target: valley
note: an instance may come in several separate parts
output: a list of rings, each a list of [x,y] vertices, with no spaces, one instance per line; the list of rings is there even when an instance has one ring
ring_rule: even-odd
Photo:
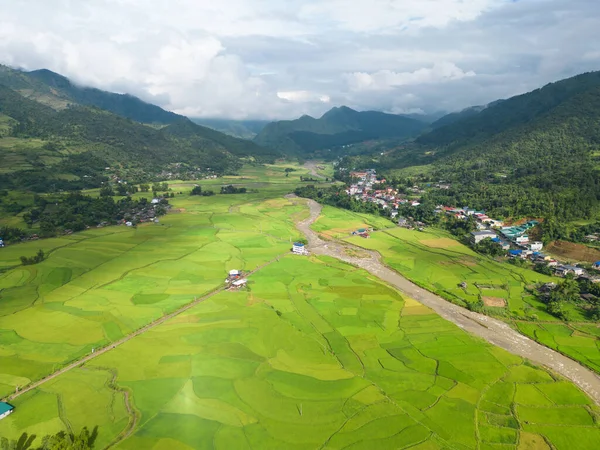
[[[75,437],[82,429],[95,430],[87,448],[154,449],[358,449],[362,448],[566,450],[594,448],[600,437],[600,278],[593,273],[600,230],[598,144],[600,72],[584,73],[525,94],[448,114],[396,114],[335,106],[320,116],[278,121],[188,118],[131,96],[83,86],[49,70],[22,71],[0,65],[0,396],[8,413],[0,417],[0,446],[26,449],[27,435]],[[540,249],[586,256],[587,262],[555,261]]]
[[[599,378],[575,363],[527,340],[499,321],[461,309],[412,284],[381,264],[378,257],[334,240],[322,241],[311,227],[323,233],[336,228],[339,235],[360,224],[385,229],[392,223],[368,214],[355,215],[288,195],[299,183],[285,173],[285,165],[246,169],[236,185],[256,188],[258,192],[207,197],[189,196],[194,182],[180,182],[170,185],[181,194],[171,200],[173,210],[158,223],[144,224],[133,229],[122,226],[84,231],[67,237],[13,245],[0,250],[0,259],[43,244],[52,250],[47,260],[26,270],[18,267],[2,273],[2,296],[14,292],[0,318],[4,395],[42,378],[32,389],[10,397],[16,412],[0,422],[0,435],[15,438],[23,432],[40,434],[98,426],[98,448],[340,448],[475,448],[502,444],[505,448],[588,448],[600,435],[596,422]],[[247,289],[221,291],[225,274],[233,268],[256,272],[249,275]],[[290,255],[290,243],[306,235],[310,256]],[[379,231],[371,239],[349,238],[353,243],[374,243]],[[51,378],[45,377],[63,366],[69,369]],[[224,183],[217,179],[202,187]]]

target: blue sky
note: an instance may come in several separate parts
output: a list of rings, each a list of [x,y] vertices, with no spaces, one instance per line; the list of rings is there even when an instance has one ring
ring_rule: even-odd
[[[452,111],[529,91],[546,83],[587,71],[600,69],[600,46],[597,35],[600,24],[600,2],[593,0],[288,0],[229,0],[222,2],[196,0],[41,0],[0,0],[0,63],[27,69],[49,68],[82,83],[113,91],[132,93],[161,106],[191,116],[276,119],[296,117],[304,114],[319,115],[334,106],[345,105],[359,109],[373,109],[398,113]]]

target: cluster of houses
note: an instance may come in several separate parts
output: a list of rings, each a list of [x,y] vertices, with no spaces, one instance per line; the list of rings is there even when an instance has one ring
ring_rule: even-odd
[[[234,269],[229,271],[228,277],[226,278],[225,283],[229,290],[238,290],[247,285],[247,280],[243,276],[243,272],[236,269]]]
[[[392,219],[398,215],[397,209],[400,205],[409,204],[412,206],[419,206],[420,202],[416,200],[409,200],[393,188],[379,189],[374,190],[372,185],[379,184],[384,184],[388,181],[384,178],[378,179],[374,169],[368,169],[364,171],[354,171],[349,174],[353,182],[346,190],[346,194],[364,202],[372,202],[378,204],[384,209],[390,209]],[[421,194],[425,192],[415,185],[410,191],[416,194]]]
[[[5,246],[5,245],[3,240],[0,236],[0,248],[6,247]]]
[[[490,228],[484,229],[480,229],[471,233],[470,240],[472,244],[477,244],[486,239],[490,239],[500,245],[507,253],[510,258],[519,258],[524,260],[528,260],[535,264],[542,264],[551,268],[555,276],[564,277],[570,274],[579,278],[586,278],[593,282],[600,282],[600,277],[587,273],[584,268],[570,264],[562,263],[554,258],[541,252],[544,243],[535,241],[531,242],[527,233],[532,228],[536,226],[539,222],[535,221],[530,221],[522,225],[509,227],[502,226],[497,229],[491,228],[491,225],[500,222],[487,218],[483,212],[474,212],[478,222],[487,224]],[[592,267],[596,270],[600,271],[600,261],[595,263]]]

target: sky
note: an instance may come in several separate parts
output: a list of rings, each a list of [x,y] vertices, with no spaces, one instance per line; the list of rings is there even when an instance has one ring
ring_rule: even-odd
[[[64,75],[78,83],[116,92],[129,93],[165,108],[192,117],[214,117],[240,119],[285,119],[307,114],[319,116],[334,106],[346,105],[359,110],[376,110],[400,114],[454,111],[533,90],[545,84],[583,72],[600,69],[600,0],[147,0],[0,0],[0,63],[27,70],[46,68]]]

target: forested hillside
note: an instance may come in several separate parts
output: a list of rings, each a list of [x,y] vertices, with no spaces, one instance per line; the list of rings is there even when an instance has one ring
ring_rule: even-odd
[[[228,136],[193,124],[184,118],[166,128],[158,129],[141,124],[100,109],[81,106],[73,106],[57,111],[36,101],[25,98],[18,93],[0,84],[0,137],[0,188],[15,189],[29,189],[40,192],[49,190],[74,189],[98,186],[106,176],[105,167],[118,168],[120,174],[138,178],[151,177],[161,173],[184,169],[194,172],[226,173],[235,171],[242,164],[238,157],[251,155],[257,160],[274,159],[273,152],[259,147],[255,144]],[[185,135],[174,133],[181,122],[190,126]]]
[[[447,204],[466,205],[486,209],[494,214],[505,217],[538,216],[556,216],[567,219],[592,217],[599,212],[600,186],[599,164],[600,148],[600,72],[593,72],[551,84],[535,91],[493,104],[480,112],[436,129],[418,138],[415,142],[376,160],[377,167],[381,170],[399,169],[414,166],[425,172],[428,179],[452,181],[452,190],[429,194],[433,201]]]
[[[285,153],[300,156],[306,156],[318,150],[327,149],[374,139],[384,139],[388,138],[405,139],[416,136],[428,125],[424,122],[403,116],[382,113],[373,111],[359,112],[346,107],[339,107],[331,110],[318,119],[308,116],[304,116],[296,120],[274,122],[267,125],[253,140],[260,145],[277,149]]]
[[[237,120],[221,119],[199,118],[189,118],[196,124],[216,130],[227,135],[244,139],[253,139],[270,122],[261,120]]]
[[[19,71],[0,65],[0,83],[18,92],[24,96],[58,110],[63,109],[71,105],[93,106],[133,120],[138,122],[152,124],[170,124],[184,117],[166,110],[155,105],[147,103],[134,96],[126,94],[119,94],[74,84],[66,77],[45,69],[28,72]]]

